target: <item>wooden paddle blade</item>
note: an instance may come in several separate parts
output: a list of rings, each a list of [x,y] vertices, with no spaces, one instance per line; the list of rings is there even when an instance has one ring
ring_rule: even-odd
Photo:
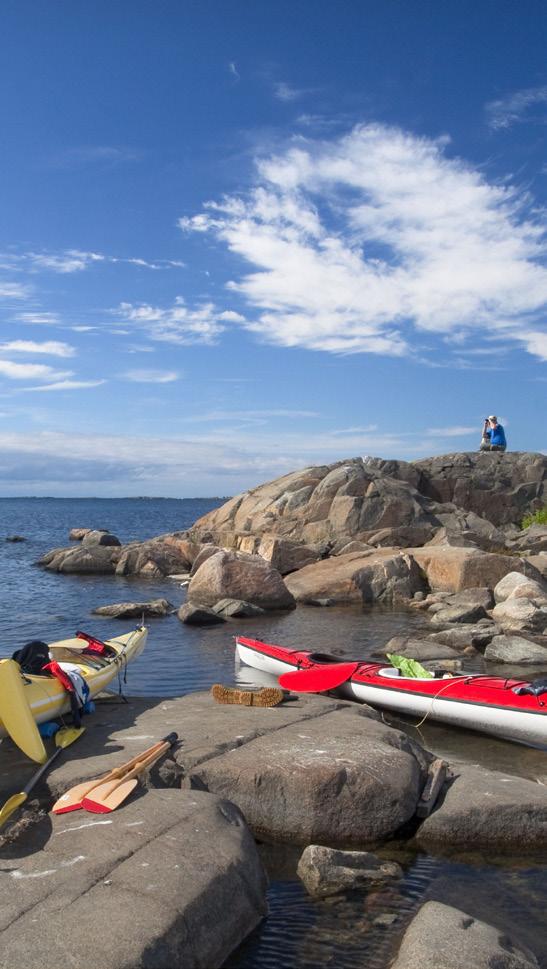
[[[66,813],[80,809],[84,807],[83,801],[85,797],[101,785],[105,785],[108,782],[115,782],[123,778],[131,770],[138,765],[142,768],[157,752],[159,757],[164,751],[167,744],[174,744],[178,738],[177,733],[173,732],[143,752],[135,756],[125,763],[98,778],[89,780],[73,787],[66,792],[56,801],[51,810],[56,814]],[[116,785],[112,784],[110,791]]]
[[[335,688],[349,680],[360,664],[359,662],[349,662],[345,663],[337,663],[313,666],[313,668],[292,671],[282,674],[278,680],[281,687],[297,692],[324,692]]]
[[[89,795],[83,799],[82,806],[88,811],[95,813],[109,813],[117,808],[131,793],[138,784],[138,780],[135,778],[130,780],[121,782],[113,791],[110,784],[102,785],[92,790]]]
[[[108,774],[93,781],[89,781],[76,785],[59,797],[51,809],[53,813],[58,814],[66,813],[83,808],[83,798],[95,788],[111,776]]]

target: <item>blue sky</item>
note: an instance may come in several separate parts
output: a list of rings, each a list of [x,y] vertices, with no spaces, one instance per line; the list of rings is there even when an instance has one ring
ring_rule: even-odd
[[[547,77],[547,12],[541,0],[450,0],[436,5],[427,0],[276,0],[157,0],[54,0],[3,0],[0,23],[4,44],[0,83],[1,156],[0,291],[0,495],[230,495],[302,466],[367,454],[408,459],[477,448],[483,416],[495,412],[505,425],[511,450],[547,451],[547,271],[545,260]]]

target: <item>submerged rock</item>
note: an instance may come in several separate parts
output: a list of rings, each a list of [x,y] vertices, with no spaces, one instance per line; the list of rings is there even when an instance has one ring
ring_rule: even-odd
[[[181,622],[191,625],[203,626],[219,624],[225,621],[224,617],[219,614],[207,606],[203,604],[188,601],[179,608],[177,615]]]
[[[404,871],[398,864],[382,860],[372,853],[360,851],[344,851],[330,848],[320,845],[308,845],[298,861],[297,873],[310,895],[320,898],[359,888],[375,888],[389,880],[402,877]]]
[[[167,599],[159,598],[161,599],[152,600],[145,602],[126,602],[100,606],[93,609],[93,614],[108,616],[114,618],[131,618],[143,615],[150,617],[159,616],[165,616],[175,612],[175,608]]]

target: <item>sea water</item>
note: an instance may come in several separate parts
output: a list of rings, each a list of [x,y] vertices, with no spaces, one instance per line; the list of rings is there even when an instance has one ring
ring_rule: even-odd
[[[299,849],[263,845],[259,847],[270,876],[269,917],[225,964],[232,969],[303,969],[320,964],[345,969],[383,969],[388,965],[401,930],[427,896],[448,902],[496,925],[532,946],[543,969],[547,969],[547,930],[544,918],[547,897],[544,858],[487,859],[477,856],[448,861],[394,846],[392,854],[404,867],[403,881],[375,892],[347,894],[316,902],[308,897],[295,874]],[[129,630],[136,623],[93,616],[94,607],[111,603],[166,598],[176,610],[185,600],[186,592],[178,580],[107,576],[66,576],[44,570],[35,564],[47,550],[69,546],[68,533],[75,526],[109,530],[125,543],[187,528],[200,516],[220,505],[224,499],[102,499],[0,498],[0,656],[7,656],[30,639],[58,640],[72,635],[79,628],[103,638]],[[333,652],[349,658],[369,658],[395,634],[428,632],[427,620],[413,612],[368,609],[352,606],[325,609],[299,606],[296,610],[207,628],[185,626],[175,615],[146,620],[150,634],[144,654],[128,667],[128,695],[174,696],[209,688],[214,682],[254,685],[254,671],[236,664],[233,637],[237,633],[297,647]],[[429,722],[416,731],[411,721],[389,720],[412,733],[422,745],[453,762],[469,762],[547,782],[547,753]],[[22,542],[6,541],[17,534]]]

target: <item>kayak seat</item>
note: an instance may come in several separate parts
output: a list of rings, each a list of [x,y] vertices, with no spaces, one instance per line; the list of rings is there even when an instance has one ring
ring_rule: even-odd
[[[315,663],[335,663],[348,662],[347,660],[343,659],[339,656],[335,656],[327,653],[316,652],[309,654],[308,659]]]

